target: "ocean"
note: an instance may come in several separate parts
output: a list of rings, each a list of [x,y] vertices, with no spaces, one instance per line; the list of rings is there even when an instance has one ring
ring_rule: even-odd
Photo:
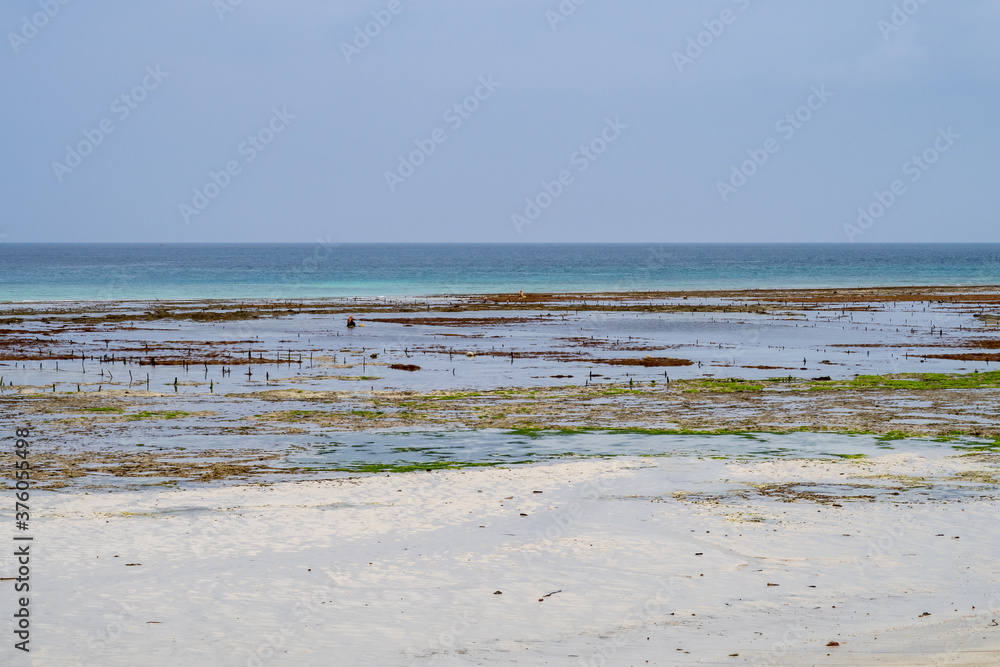
[[[371,296],[421,296],[474,293],[619,291],[1000,284],[1000,244],[345,244],[0,244],[0,302],[234,298],[254,299]]]

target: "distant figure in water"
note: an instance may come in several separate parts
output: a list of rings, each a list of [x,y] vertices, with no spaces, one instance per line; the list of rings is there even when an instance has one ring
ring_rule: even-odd
[[[354,322],[353,316],[349,316],[347,322],[347,327],[350,328],[354,328],[356,325],[355,320]]]
[[[522,289],[521,291],[520,289],[519,293],[519,297],[523,299],[525,296]]]

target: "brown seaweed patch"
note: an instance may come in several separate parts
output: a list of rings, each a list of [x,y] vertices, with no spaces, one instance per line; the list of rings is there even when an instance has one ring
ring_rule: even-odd
[[[963,347],[981,349],[1000,349],[1000,339],[973,339],[965,341],[962,345]]]
[[[919,355],[923,358],[968,361],[1000,362],[1000,353],[957,353],[953,354]]]
[[[418,371],[422,368],[418,365],[412,364],[401,364],[398,363],[394,364],[390,364],[389,367],[391,369],[411,372]]]
[[[666,367],[687,366],[694,365],[692,361],[685,359],[666,357],[657,357],[647,356],[642,358],[614,359],[596,359],[590,360],[594,363],[610,365],[653,367]]]
[[[537,323],[541,321],[552,320],[559,318],[545,316],[529,317],[461,317],[391,317],[369,318],[365,321],[408,325],[464,327],[472,327],[505,326],[520,324]]]
[[[875,495],[861,495],[849,493],[854,490],[867,489],[876,490],[880,487],[862,484],[824,484],[808,482],[796,482],[794,483],[776,483],[754,484],[750,485],[759,495],[776,499],[785,502],[807,501],[811,502],[836,504],[836,501],[850,500],[875,502]],[[812,489],[820,486],[824,490],[818,491]]]
[[[610,339],[603,339],[588,337],[558,337],[553,340],[567,343],[570,346],[575,347],[598,348],[610,351],[633,352],[643,352],[660,351],[680,346],[659,346],[651,345],[637,339],[630,340]]]
[[[207,460],[194,460],[188,454],[175,452],[152,452],[132,453],[117,451],[96,451],[68,454],[49,452],[37,454],[39,466],[35,476],[40,488],[52,489],[65,487],[71,479],[88,476],[140,480],[152,478],[167,478],[171,481],[183,480],[209,482],[231,478],[246,479],[257,475],[303,473],[303,469],[290,467],[275,467],[268,462],[281,459],[281,454],[271,452],[245,451],[240,453],[227,451],[210,450],[198,453],[198,458]]]

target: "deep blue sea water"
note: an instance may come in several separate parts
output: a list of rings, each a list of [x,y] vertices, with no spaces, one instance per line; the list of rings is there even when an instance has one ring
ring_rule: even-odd
[[[1000,244],[888,244],[884,245],[788,244],[338,244],[315,244],[0,244],[0,301],[238,298],[305,298],[365,296],[419,296],[439,294],[564,291],[568,292],[797,287],[829,287],[1000,284]]]

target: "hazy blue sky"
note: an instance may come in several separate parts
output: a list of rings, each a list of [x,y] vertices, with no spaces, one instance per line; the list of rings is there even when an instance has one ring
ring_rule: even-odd
[[[0,241],[212,241],[384,241],[609,242],[998,241],[1000,0],[714,0],[698,2],[653,0],[388,0],[366,1],[164,0],[157,2],[87,0],[5,0],[0,7],[0,133]]]

